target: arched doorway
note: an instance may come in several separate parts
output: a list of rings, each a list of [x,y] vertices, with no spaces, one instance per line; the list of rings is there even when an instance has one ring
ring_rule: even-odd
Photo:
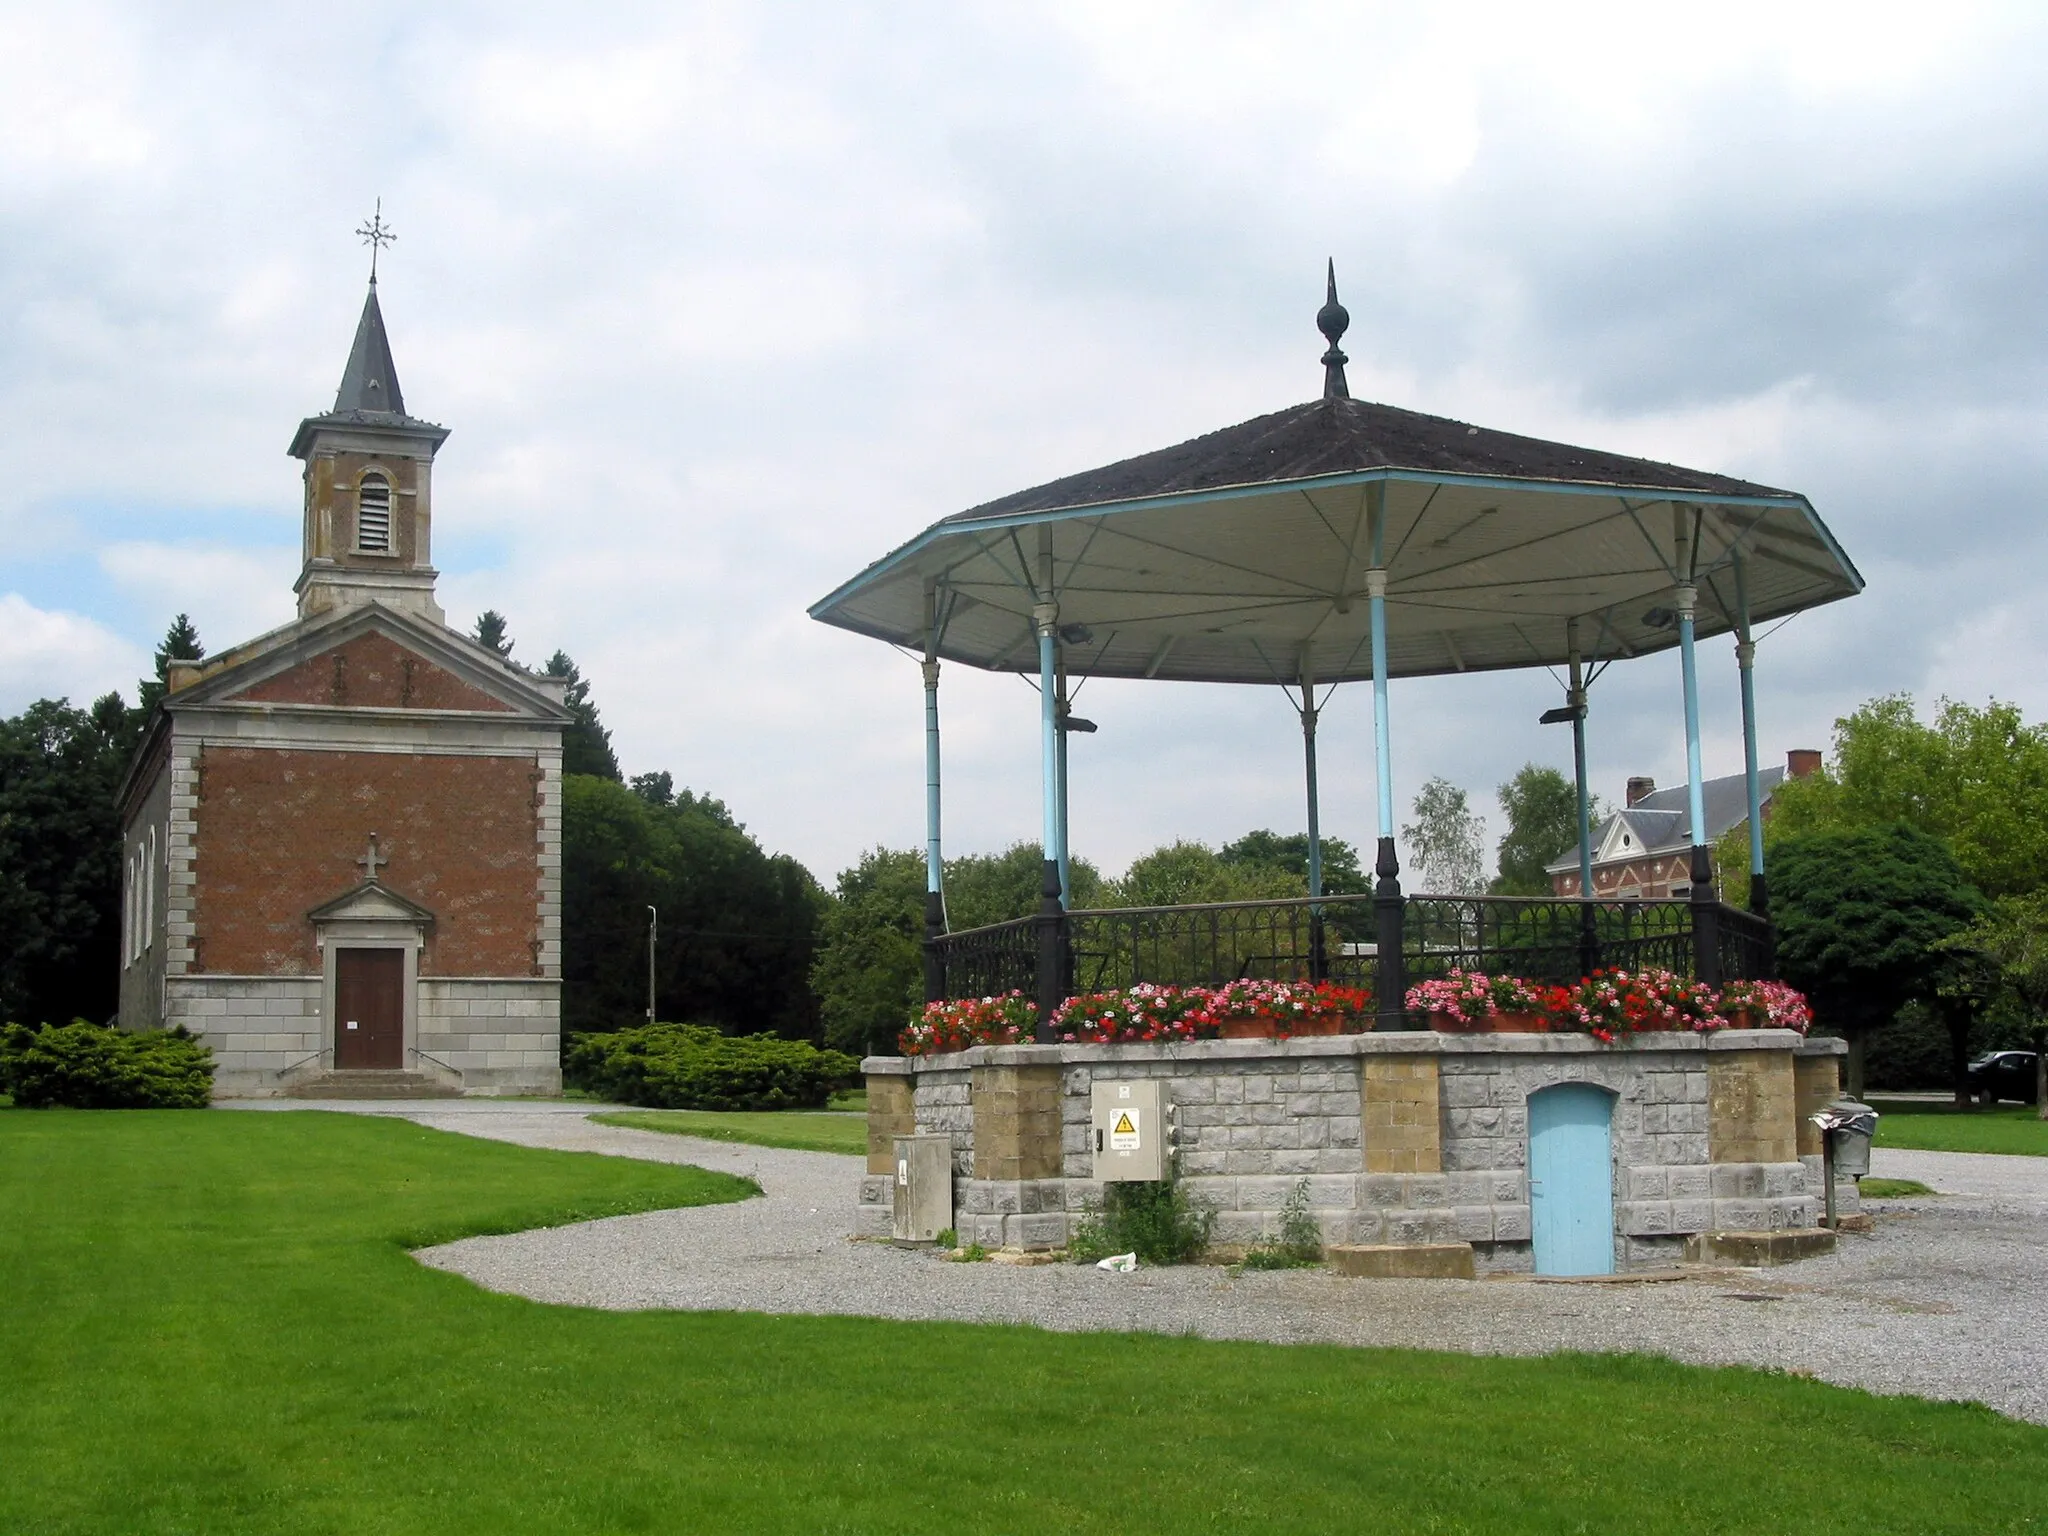
[[[1585,1084],[1562,1084],[1529,1095],[1529,1175],[1535,1272],[1541,1275],[1593,1275],[1614,1272],[1613,1184],[1611,1126],[1614,1097],[1608,1090]]]

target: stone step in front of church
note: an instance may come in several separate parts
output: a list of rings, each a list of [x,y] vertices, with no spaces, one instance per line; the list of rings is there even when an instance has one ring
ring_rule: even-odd
[[[417,1072],[396,1070],[335,1070],[321,1073],[294,1083],[286,1092],[289,1097],[316,1099],[438,1099],[463,1097],[460,1089]]]

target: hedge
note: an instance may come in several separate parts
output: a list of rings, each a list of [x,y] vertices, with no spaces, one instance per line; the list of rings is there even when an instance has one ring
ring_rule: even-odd
[[[660,1023],[577,1037],[564,1060],[569,1083],[617,1102],[660,1108],[716,1110],[774,1110],[824,1107],[832,1092],[858,1078],[860,1064],[851,1056],[768,1034],[732,1038],[709,1026]]]
[[[128,1031],[78,1020],[68,1025],[0,1026],[0,1083],[19,1108],[67,1107],[93,1109],[134,1108],[205,1108],[210,1103],[214,1065],[210,1049],[181,1027],[166,1031]]]

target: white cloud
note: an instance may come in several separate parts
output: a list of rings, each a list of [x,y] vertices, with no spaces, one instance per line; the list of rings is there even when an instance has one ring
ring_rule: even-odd
[[[150,653],[92,620],[75,614],[41,609],[16,592],[0,593],[0,714],[13,714],[35,699],[63,697],[79,705],[117,688],[133,703],[135,678],[149,670]]]

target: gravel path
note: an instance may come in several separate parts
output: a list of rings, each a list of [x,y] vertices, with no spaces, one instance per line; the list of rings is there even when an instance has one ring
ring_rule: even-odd
[[[420,1252],[420,1260],[492,1289],[556,1303],[623,1309],[741,1310],[1030,1324],[1063,1331],[1150,1331],[1235,1339],[1393,1346],[1522,1355],[1568,1350],[1654,1352],[1692,1363],[1773,1366],[1872,1391],[1980,1401],[2013,1416],[2048,1424],[2048,1159],[1879,1151],[1873,1172],[1925,1181],[1943,1196],[1868,1203],[1880,1216],[1873,1235],[1845,1235],[1835,1255],[1776,1270],[1706,1272],[1675,1282],[1635,1284],[1346,1280],[1316,1271],[1231,1275],[1217,1268],[1153,1269],[1121,1277],[1078,1266],[967,1265],[847,1237],[862,1162],[850,1157],[751,1147],[593,1125],[583,1118],[593,1107],[502,1104],[485,1111],[474,1102],[374,1107],[439,1128],[530,1145],[688,1163],[756,1178],[767,1197],[734,1205],[652,1213],[514,1235],[471,1239]]]

